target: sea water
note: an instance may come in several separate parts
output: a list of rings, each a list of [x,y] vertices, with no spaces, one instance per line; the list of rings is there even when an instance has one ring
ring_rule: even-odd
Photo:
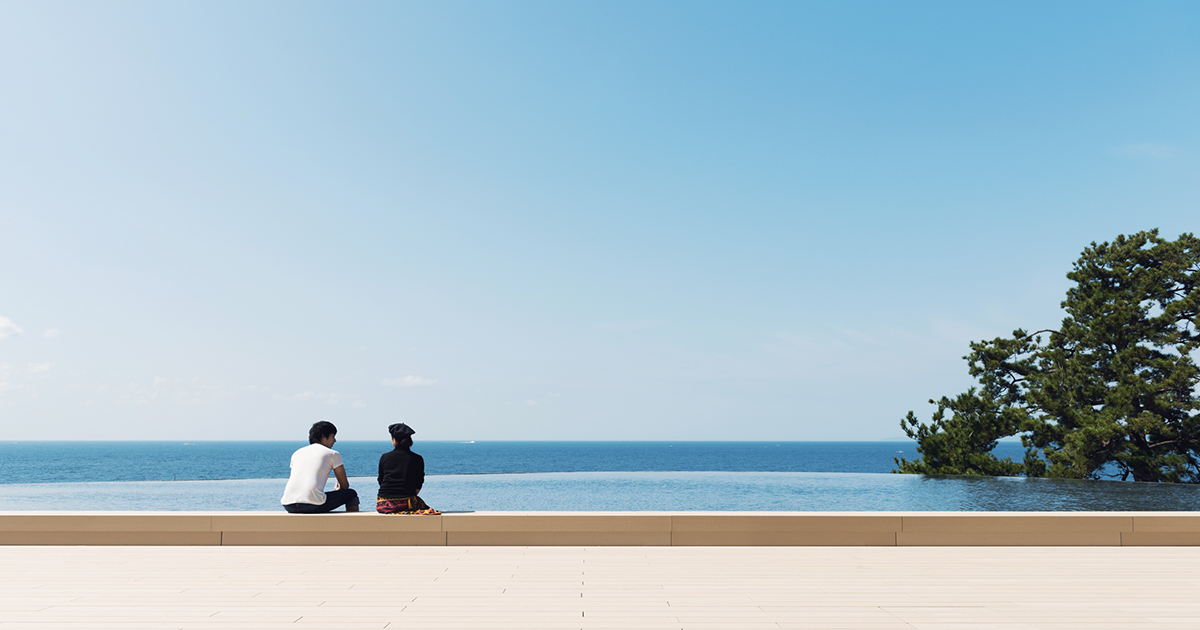
[[[1200,510],[1200,486],[1050,479],[959,477],[886,474],[894,467],[893,457],[915,457],[911,442],[421,442],[413,448],[426,458],[428,476],[421,496],[434,508],[452,512],[487,510],[727,511],[1092,510]],[[284,442],[21,442],[0,444],[0,510],[278,510],[290,454],[304,443]],[[340,442],[334,447],[342,453],[354,487],[369,510],[377,488],[373,475],[379,455],[391,446],[381,442]],[[997,454],[1019,460],[1022,452],[1019,444],[1001,443]]]
[[[893,457],[916,458],[915,444],[907,442],[565,442],[515,441],[474,442],[420,441],[412,448],[424,457],[428,474],[690,471],[889,473],[895,466]],[[0,483],[254,479],[288,477],[291,454],[306,442],[0,442]],[[334,446],[341,454],[349,475],[376,475],[380,455],[392,448],[389,442],[340,441]],[[1019,461],[1023,455],[1018,443],[1002,443],[996,450]]]

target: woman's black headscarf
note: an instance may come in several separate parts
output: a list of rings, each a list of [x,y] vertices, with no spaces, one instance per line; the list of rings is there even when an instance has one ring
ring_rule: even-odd
[[[388,430],[392,438],[396,441],[398,445],[412,445],[411,435],[415,434],[415,430],[403,423],[396,423],[388,426]]]

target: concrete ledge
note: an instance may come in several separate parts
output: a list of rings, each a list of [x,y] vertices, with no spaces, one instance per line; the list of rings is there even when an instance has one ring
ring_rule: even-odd
[[[1200,512],[1119,513],[1107,512],[1029,512],[1025,513],[953,512],[798,513],[794,512],[520,512],[484,512],[423,516],[386,516],[373,513],[304,515],[269,512],[0,512],[0,545],[195,545],[406,546],[410,545],[569,546],[1177,546],[1200,546]]]
[[[103,532],[89,531],[59,531],[28,531],[0,532],[0,544],[7,545],[116,545],[127,546],[150,545],[193,546],[213,546],[222,545],[220,532],[186,532],[172,531],[166,532],[120,531]]]
[[[875,546],[895,546],[896,533],[902,529],[903,517],[897,514],[832,513],[814,514],[782,513],[717,513],[693,514],[683,513],[672,516],[672,544],[683,546],[826,546],[830,545]]]
[[[432,532],[331,531],[313,532],[287,531],[225,531],[220,533],[221,544],[228,546],[387,546],[445,546],[447,538],[445,533],[440,531]]]
[[[672,515],[657,513],[600,513],[488,513],[448,514],[441,517],[447,545],[538,546],[666,546],[671,545]]]

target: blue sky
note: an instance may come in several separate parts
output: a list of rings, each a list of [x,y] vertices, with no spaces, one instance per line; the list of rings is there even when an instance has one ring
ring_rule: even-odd
[[[317,418],[336,422],[342,439],[383,439],[386,424],[405,420],[425,439],[628,439],[867,440],[895,437],[904,412],[930,413],[926,400],[970,386],[962,359],[969,341],[1057,323],[1069,265],[1088,243],[1156,226],[1170,239],[1196,229],[1200,206],[1200,6],[1193,3],[518,2],[496,3],[38,3],[0,4],[0,423],[10,439],[299,439]]]

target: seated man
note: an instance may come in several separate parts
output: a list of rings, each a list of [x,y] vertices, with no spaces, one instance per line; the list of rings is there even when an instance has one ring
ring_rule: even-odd
[[[297,450],[291,457],[291,472],[281,502],[288,513],[325,513],[345,505],[347,512],[359,512],[359,499],[355,490],[350,490],[341,455],[332,449],[336,439],[337,428],[329,421],[318,421],[311,426],[309,433],[310,445]],[[334,491],[327,493],[323,490],[332,469],[337,480]]]

